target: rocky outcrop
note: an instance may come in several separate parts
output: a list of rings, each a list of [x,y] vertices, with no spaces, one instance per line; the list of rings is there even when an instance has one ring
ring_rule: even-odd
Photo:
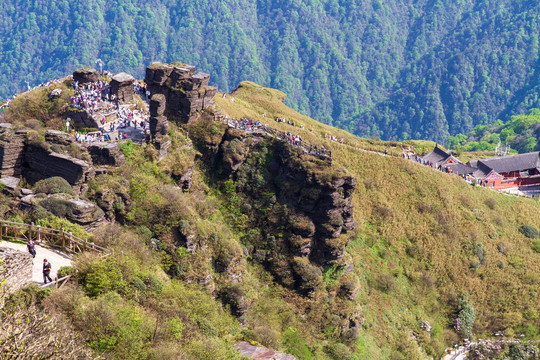
[[[43,147],[32,145],[28,145],[25,152],[24,157],[23,175],[28,182],[33,183],[46,178],[57,176],[64,178],[73,188],[78,193],[85,193],[88,187],[87,183],[95,176],[95,171],[92,165],[86,161],[74,158],[68,155],[47,151]]]
[[[159,154],[158,159],[160,160],[166,157],[171,144],[169,137],[167,136],[169,129],[168,119],[164,115],[166,108],[166,97],[162,94],[154,94],[150,101],[150,126],[151,140],[158,151]]]
[[[111,94],[116,95],[120,103],[127,103],[133,101],[134,90],[133,89],[133,84],[135,80],[132,76],[124,72],[122,72],[113,76],[110,84]]]
[[[235,345],[235,348],[240,351],[242,357],[248,357],[257,360],[297,360],[297,358],[292,355],[278,352],[264,347],[252,345],[249,342],[243,341]]]
[[[7,248],[0,248],[0,271],[0,283],[5,282],[7,293],[14,292],[32,283],[33,259],[29,253]]]
[[[99,72],[95,69],[80,69],[73,72],[73,81],[77,81],[81,84],[89,83],[98,81],[100,77]]]
[[[12,176],[17,177],[21,175],[22,164],[24,157],[24,152],[26,137],[26,131],[19,131],[15,132],[12,128],[11,124],[0,124],[0,177],[8,177]]]
[[[87,148],[91,156],[93,164],[96,165],[121,166],[125,163],[125,158],[119,147],[117,143],[98,142],[90,144]]]
[[[214,162],[213,173],[218,174],[222,180],[233,179],[237,194],[242,198],[241,210],[248,217],[252,227],[260,229],[260,233],[250,240],[249,251],[255,261],[265,263],[284,284],[307,295],[322,284],[322,267],[330,264],[346,267],[342,260],[350,238],[346,234],[357,226],[353,218],[352,194],[356,185],[356,179],[348,175],[345,170],[337,169],[280,140],[265,138],[258,134],[249,134],[233,129],[227,129],[224,133]],[[354,299],[359,291],[353,278],[344,284],[341,294],[343,298]]]
[[[71,119],[71,126],[78,128],[92,128],[96,129],[100,127],[97,122],[86,110],[69,108],[69,110],[65,113],[65,117]]]
[[[182,123],[189,123],[196,118],[197,113],[205,109],[214,104],[212,100],[218,90],[214,87],[208,86],[210,75],[203,73],[195,73],[195,67],[188,65],[175,63],[168,65],[155,63],[147,67],[145,79],[149,89],[152,94],[163,94],[166,99],[166,109],[165,114],[171,119],[177,120]]]
[[[19,207],[25,210],[34,211],[38,208],[42,208],[54,215],[58,217],[65,218],[72,222],[80,225],[89,230],[93,229],[103,222],[105,213],[94,203],[71,195],[59,193],[50,195],[29,193],[31,194],[19,197]]]

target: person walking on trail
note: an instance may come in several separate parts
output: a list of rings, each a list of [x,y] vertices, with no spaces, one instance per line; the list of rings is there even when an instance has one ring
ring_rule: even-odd
[[[28,252],[35,258],[36,254],[35,245],[35,243],[31,238],[27,243]]]
[[[43,272],[44,284],[47,284],[47,280],[48,278],[49,282],[52,282],[52,280],[50,277],[51,268],[51,264],[46,260],[48,259],[44,259],[43,268]]]

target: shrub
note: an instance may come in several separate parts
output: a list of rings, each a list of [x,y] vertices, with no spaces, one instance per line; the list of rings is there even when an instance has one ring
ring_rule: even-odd
[[[497,204],[495,199],[491,198],[489,198],[485,200],[485,204],[491,209],[493,210],[495,209]]]
[[[95,296],[114,290],[120,293],[126,293],[128,284],[124,278],[120,266],[112,258],[108,258],[105,260],[101,260],[87,264],[85,268],[80,269],[79,281],[83,286],[88,295]]]
[[[394,280],[391,275],[387,274],[382,274],[378,276],[374,279],[375,280],[370,281],[370,285],[375,288],[383,292],[388,293],[392,291],[396,288],[396,285]]]
[[[199,318],[195,321],[201,333],[205,334],[205,335],[214,337],[218,336],[219,332],[217,328],[208,320],[205,318]]]
[[[353,358],[353,354],[349,348],[345,345],[341,343],[337,343],[326,346],[325,351],[330,357],[331,359],[338,360],[352,360]]]
[[[525,237],[533,239],[540,238],[540,233],[538,229],[531,225],[524,225],[519,228],[519,230]]]
[[[125,157],[128,157],[133,153],[134,149],[134,145],[132,141],[130,140],[128,140],[120,145],[120,149],[122,153],[123,153]]]
[[[376,183],[375,179],[371,178],[365,178],[363,182],[366,189],[368,190],[372,189],[376,187]]]
[[[258,326],[254,328],[255,339],[263,345],[269,348],[276,348],[279,344],[279,335],[276,330],[268,326]]]
[[[458,302],[459,310],[458,317],[456,320],[455,329],[462,337],[467,338],[472,338],[472,331],[475,320],[475,312],[469,299],[469,294],[464,294],[459,297]]]
[[[532,249],[536,252],[540,253],[540,240],[538,240],[532,245]]]
[[[63,199],[53,198],[48,198],[39,202],[39,205],[54,215],[60,218],[65,218],[70,216],[73,214],[74,206],[71,202]]]
[[[37,193],[52,194],[62,193],[64,194],[75,195],[75,193],[71,186],[64,178],[60,177],[53,177],[44,179],[37,182],[34,187],[34,191]]]
[[[309,291],[317,288],[323,281],[322,271],[316,266],[311,264],[307,258],[303,257],[295,257],[293,267],[295,273],[298,277],[298,281],[301,289],[305,291]]]
[[[312,360],[314,357],[306,343],[303,337],[299,334],[297,330],[289,326],[283,334],[283,342],[287,349],[287,352],[291,354],[299,359],[304,360]]]
[[[71,275],[75,274],[76,270],[74,267],[70,266],[63,266],[58,269],[57,276],[59,279],[69,275]]]
[[[178,340],[182,338],[183,327],[183,323],[180,317],[175,317],[168,321],[167,325],[167,329],[171,336],[176,340]]]

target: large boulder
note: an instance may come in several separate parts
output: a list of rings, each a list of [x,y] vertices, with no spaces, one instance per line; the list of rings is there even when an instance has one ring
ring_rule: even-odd
[[[30,201],[34,207],[39,206],[59,217],[64,217],[73,222],[81,225],[87,228],[93,228],[95,227],[104,220],[104,212],[93,202],[81,199],[77,197],[66,194],[53,194],[46,197],[39,197],[31,195],[27,196],[26,198],[32,197]],[[28,201],[23,198],[23,200]]]
[[[88,146],[88,150],[91,156],[94,165],[99,165],[120,166],[125,163],[125,158],[119,147],[117,143],[95,142]]]
[[[253,345],[245,341],[243,341],[235,345],[235,347],[241,354],[241,356],[246,357],[257,360],[297,360],[297,358],[292,355],[278,352],[261,346],[257,346]]]
[[[163,86],[173,71],[174,67],[168,65],[157,63],[153,63],[152,65],[148,66],[146,70],[145,81],[149,86],[155,85],[158,86]]]
[[[97,122],[86,110],[80,109],[76,109],[70,108],[66,113],[65,117],[71,119],[71,126],[75,128],[92,128],[96,129],[100,127]]]
[[[98,81],[100,77],[99,72],[95,69],[80,69],[73,72],[73,81],[77,81],[81,84],[89,83]]]
[[[124,72],[122,72],[113,76],[110,83],[111,93],[118,97],[119,102],[124,103],[131,102],[133,99],[134,92],[133,88],[133,84],[135,80],[134,77]]]

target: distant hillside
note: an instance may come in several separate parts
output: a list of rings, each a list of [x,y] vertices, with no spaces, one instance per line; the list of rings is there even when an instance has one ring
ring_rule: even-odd
[[[117,0],[106,2],[100,0],[39,2],[5,0],[0,17],[0,63],[0,98],[6,98],[25,87],[25,81],[35,84],[65,74],[80,66],[93,66],[97,58],[101,58],[105,69],[115,71],[126,70],[141,78],[145,66],[153,61],[170,61],[180,58],[212,74],[213,84],[229,92],[242,80],[250,80],[285,91],[288,95],[287,104],[319,121],[346,129],[360,135],[394,139],[424,138],[442,142],[450,135],[469,132],[478,124],[484,125],[540,105],[538,25],[540,6],[538,2],[494,1],[408,0],[396,3],[377,0],[281,2],[276,0],[200,2],[190,0],[168,1]]]
[[[448,138],[447,144],[450,149],[462,152],[481,151],[494,151],[499,143],[504,147],[507,143],[512,150],[521,153],[536,151],[540,151],[540,109],[532,109],[524,115],[513,116],[506,124],[499,120],[490,125],[477,125],[468,135],[460,134]]]

